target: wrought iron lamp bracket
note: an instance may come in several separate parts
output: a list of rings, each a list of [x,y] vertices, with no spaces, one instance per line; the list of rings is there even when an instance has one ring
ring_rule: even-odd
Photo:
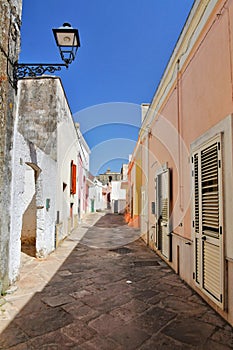
[[[28,77],[32,77],[41,76],[47,72],[47,73],[52,74],[57,71],[61,71],[61,67],[64,67],[68,68],[68,64],[41,64],[43,63],[37,64],[23,64],[15,63],[14,68],[14,80],[16,85],[18,80],[28,76]]]

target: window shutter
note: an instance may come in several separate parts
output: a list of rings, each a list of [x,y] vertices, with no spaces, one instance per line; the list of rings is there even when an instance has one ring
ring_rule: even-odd
[[[202,228],[203,234],[218,237],[219,233],[219,199],[218,176],[218,146],[217,142],[216,142],[201,152],[201,174],[202,196]]]
[[[220,301],[221,299],[221,259],[220,250],[218,245],[211,244],[207,242],[204,242],[203,247],[203,286],[205,290],[206,290],[218,300]]]
[[[195,280],[199,287],[222,307],[224,307],[223,301],[224,289],[224,283],[223,242],[222,238],[223,234],[222,225],[223,220],[222,195],[222,185],[221,139],[221,135],[219,135],[202,146],[193,154],[193,229],[195,246],[194,259],[195,272],[194,275]]]
[[[221,292],[221,255],[219,243],[219,174],[218,142],[214,142],[213,144],[201,151],[201,176],[202,198],[202,232],[203,238],[207,237],[208,239],[203,239],[203,287],[217,299],[220,300]],[[211,240],[212,236],[216,240]]]
[[[200,267],[201,269],[200,262],[200,258],[201,258],[200,254],[201,248],[200,244],[201,244],[199,232],[199,213],[200,209],[199,202],[200,198],[199,197],[199,158],[198,153],[196,153],[193,158],[194,159],[193,164],[193,170],[194,180],[193,178],[194,186],[194,220],[195,240],[195,279],[198,284],[200,283]]]
[[[72,163],[74,162],[72,160],[71,165],[71,191],[70,189],[71,194],[76,194],[76,165]]]

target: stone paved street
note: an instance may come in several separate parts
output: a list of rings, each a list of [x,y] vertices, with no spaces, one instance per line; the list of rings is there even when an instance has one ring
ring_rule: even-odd
[[[102,350],[159,349],[196,349],[215,350],[233,349],[233,329],[219,316],[194,292],[153,252],[138,238],[139,231],[125,225],[122,216],[112,214],[96,213],[87,215],[81,226],[72,233],[61,245],[58,249],[45,260],[39,260],[23,255],[21,278],[5,297],[0,300],[0,349],[24,350],[29,349],[51,350],[62,349]]]

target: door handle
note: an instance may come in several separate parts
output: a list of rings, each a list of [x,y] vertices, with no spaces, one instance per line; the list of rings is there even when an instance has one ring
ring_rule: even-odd
[[[202,240],[205,241],[206,241],[207,237],[206,239],[206,236],[202,236]]]

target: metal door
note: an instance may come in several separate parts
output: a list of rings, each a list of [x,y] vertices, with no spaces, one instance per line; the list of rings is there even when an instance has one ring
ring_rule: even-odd
[[[157,213],[156,212],[157,220],[157,246],[161,251],[164,256],[168,259],[170,259],[170,229],[169,224],[170,202],[170,176],[169,169],[167,169],[161,173],[157,175],[156,181]]]

